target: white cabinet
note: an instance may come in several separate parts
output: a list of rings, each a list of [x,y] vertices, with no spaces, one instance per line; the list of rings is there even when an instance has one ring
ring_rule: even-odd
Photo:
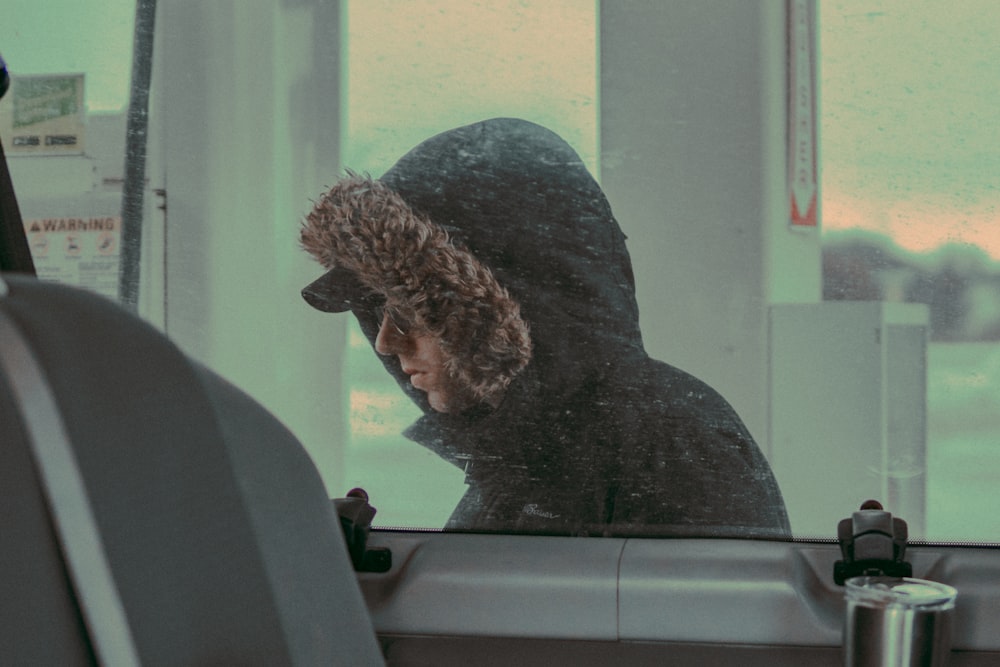
[[[770,438],[769,457],[787,505],[794,535],[836,537],[836,522],[854,512],[865,499],[878,499],[888,511],[908,522],[911,537],[922,537],[925,521],[928,309],[925,305],[883,302],[825,302],[808,304],[781,304],[772,306],[770,317]]]

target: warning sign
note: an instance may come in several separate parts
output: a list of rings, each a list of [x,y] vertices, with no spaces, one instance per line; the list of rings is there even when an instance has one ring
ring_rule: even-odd
[[[10,91],[0,108],[0,136],[3,140],[5,152],[10,155],[62,155],[81,154],[84,150],[84,74],[71,75],[12,76]]]
[[[118,279],[120,251],[121,216],[77,218],[69,217],[25,219],[24,224],[36,271],[40,279],[87,288],[113,299],[118,300]]]

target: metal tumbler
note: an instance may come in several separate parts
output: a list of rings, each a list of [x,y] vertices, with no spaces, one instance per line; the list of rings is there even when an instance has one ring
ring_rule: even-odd
[[[953,611],[957,592],[954,588],[932,581],[910,578],[861,576],[849,579],[845,582],[847,606],[844,633],[845,666],[850,667],[937,667],[946,666],[951,647],[951,628]]]

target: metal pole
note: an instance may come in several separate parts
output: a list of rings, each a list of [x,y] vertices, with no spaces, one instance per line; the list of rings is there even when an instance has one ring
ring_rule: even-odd
[[[122,239],[119,275],[119,299],[122,305],[133,312],[137,312],[140,276],[145,180],[145,170],[148,128],[148,106],[152,67],[154,28],[156,8],[156,0],[137,0],[133,49],[133,61],[130,98],[128,113],[122,206]]]

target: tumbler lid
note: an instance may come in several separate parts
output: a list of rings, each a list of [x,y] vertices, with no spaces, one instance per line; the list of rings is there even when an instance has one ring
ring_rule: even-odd
[[[848,600],[874,607],[883,607],[894,605],[915,608],[949,609],[953,607],[957,592],[955,588],[934,581],[905,577],[862,576],[848,579],[845,583]]]

